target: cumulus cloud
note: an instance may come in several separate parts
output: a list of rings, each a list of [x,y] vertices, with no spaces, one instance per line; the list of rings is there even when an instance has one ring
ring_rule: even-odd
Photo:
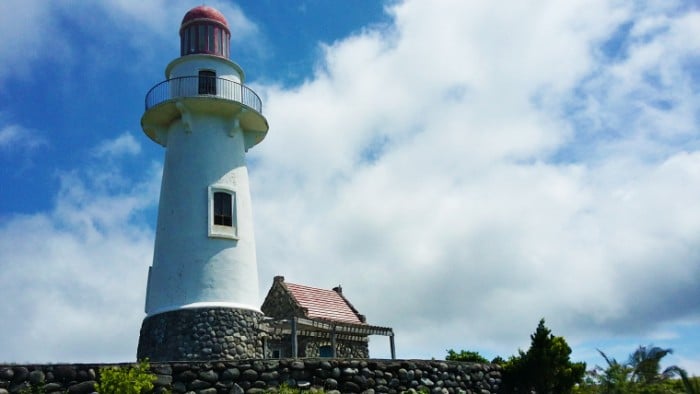
[[[104,141],[97,146],[92,152],[93,156],[104,157],[102,156],[112,157],[126,155],[138,155],[141,151],[141,145],[130,133],[126,132],[112,140]]]
[[[0,7],[0,35],[9,39],[0,49],[0,56],[3,60],[4,66],[0,71],[0,81],[11,74],[25,76],[29,75],[27,67],[22,67],[23,63],[35,61],[40,58],[43,53],[42,49],[51,44],[55,26],[51,23],[50,8],[45,2],[37,1],[25,1],[20,7],[18,2],[1,2]],[[27,25],[39,28],[26,29]]]
[[[651,336],[668,322],[699,318],[697,285],[700,206],[697,201],[700,179],[696,113],[698,83],[691,70],[697,66],[697,12],[617,5],[606,2],[544,2],[535,7],[500,3],[453,2],[441,8],[425,1],[408,1],[389,7],[394,23],[384,29],[369,29],[325,47],[324,57],[313,79],[293,89],[261,85],[271,129],[268,139],[256,149],[252,181],[262,279],[283,273],[290,280],[328,287],[340,281],[353,301],[375,323],[395,326],[400,356],[417,356],[447,348],[480,346],[507,355],[527,343],[527,336],[543,315],[556,331],[577,343],[598,334]],[[628,48],[625,56],[613,59],[603,52],[612,40]],[[388,354],[380,342],[377,351]]]
[[[0,150],[16,152],[19,151],[30,151],[46,145],[48,144],[47,140],[41,136],[38,132],[26,128],[17,124],[6,124],[0,127]]]
[[[46,2],[38,0],[7,0],[0,3],[0,34],[6,40],[0,51],[4,66],[0,71],[0,83],[4,83],[9,77],[26,79],[44,67],[57,67],[69,74],[79,71],[84,78],[90,76],[97,69],[116,67],[131,69],[135,74],[162,70],[163,59],[171,59],[179,54],[178,41],[171,38],[178,32],[184,11],[200,4],[185,0],[165,0],[143,1],[119,0],[100,2],[67,1],[63,2]],[[262,51],[257,25],[248,19],[237,5],[221,1],[214,1],[206,3],[224,12],[231,26],[233,43],[246,42],[249,47]],[[76,60],[82,56],[88,56],[91,63],[89,69]],[[114,56],[130,53],[128,62]]]
[[[578,86],[579,94],[573,97],[574,115],[578,117],[576,124],[581,139],[590,139],[594,134],[595,154],[640,156],[661,160],[682,146],[697,150],[697,108],[700,101],[697,97],[697,79],[693,70],[696,65],[700,42],[691,38],[697,36],[700,23],[700,14],[693,12],[676,15],[660,15],[654,10],[647,10],[625,21],[606,45],[598,49],[595,57],[606,66],[593,70],[585,81]]]
[[[155,206],[161,166],[153,164],[142,179],[131,179],[126,185],[120,164],[113,161],[108,165],[96,159],[86,170],[60,171],[60,189],[51,210],[34,214],[5,216],[0,223],[0,268],[4,273],[0,279],[0,296],[3,300],[4,331],[9,334],[0,340],[4,361],[26,362],[95,361],[126,361],[134,359],[142,313],[147,269],[152,255],[153,231],[142,218],[143,212]]]
[[[4,173],[20,176],[24,175],[30,168],[34,168],[36,158],[38,153],[50,147],[49,141],[45,138],[41,132],[27,128],[20,124],[14,123],[6,123],[0,120],[0,159]],[[0,112],[0,119],[4,115]]]

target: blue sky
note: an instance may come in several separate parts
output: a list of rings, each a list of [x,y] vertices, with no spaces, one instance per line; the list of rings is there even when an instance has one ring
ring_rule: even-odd
[[[431,1],[297,1],[208,1],[226,15],[232,30],[232,59],[245,69],[248,83],[262,98],[271,133],[248,154],[262,297],[277,274],[290,281],[329,289],[341,282],[348,297],[371,323],[395,327],[398,357],[442,358],[448,348],[478,350],[488,357],[510,355],[525,347],[540,318],[573,346],[575,359],[601,364],[596,347],[621,360],[641,344],[674,348],[670,361],[700,375],[700,147],[699,129],[700,11],[692,2],[545,1],[524,7],[511,2]],[[151,262],[163,151],[142,134],[139,122],[147,90],[164,79],[164,66],[179,54],[177,30],[185,12],[199,3],[188,1],[7,1],[0,4],[0,60],[0,297],[3,301],[2,362],[132,361],[141,322],[147,269]],[[389,345],[380,337],[372,341],[373,356],[387,357]]]

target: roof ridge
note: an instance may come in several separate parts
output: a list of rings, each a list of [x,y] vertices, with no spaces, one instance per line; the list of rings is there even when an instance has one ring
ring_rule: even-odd
[[[290,285],[302,287],[324,291],[327,291],[330,292],[334,290],[316,287],[300,284],[288,282],[283,282],[287,285]]]

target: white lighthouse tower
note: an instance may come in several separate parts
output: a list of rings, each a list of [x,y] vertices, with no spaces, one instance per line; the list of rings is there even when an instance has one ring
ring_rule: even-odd
[[[259,309],[257,268],[250,193],[245,154],[252,147],[262,141],[269,128],[262,112],[261,99],[244,84],[244,70],[229,59],[230,31],[226,19],[219,11],[207,6],[197,6],[185,14],[180,29],[181,56],[170,63],[165,70],[166,80],[154,86],[146,95],[145,110],[141,122],[145,135],[166,148],[158,215],[153,263],[149,270],[145,308],[146,315],[141,330],[137,357],[157,361],[259,358],[263,355],[262,344],[257,334],[257,323],[261,315]]]

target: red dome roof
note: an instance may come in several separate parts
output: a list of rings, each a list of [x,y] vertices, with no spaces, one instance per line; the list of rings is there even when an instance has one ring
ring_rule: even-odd
[[[209,19],[218,22],[224,26],[228,29],[228,24],[226,19],[222,13],[214,8],[205,5],[201,5],[194,8],[187,12],[184,17],[182,21],[181,28],[188,24],[196,20]]]

